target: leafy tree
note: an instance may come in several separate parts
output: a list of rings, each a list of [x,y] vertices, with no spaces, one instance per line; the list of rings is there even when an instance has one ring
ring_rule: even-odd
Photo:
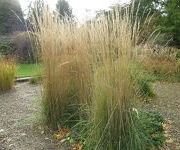
[[[18,0],[0,0],[0,34],[6,34],[11,33],[16,31],[20,31],[25,29],[24,24],[23,14]]]
[[[166,40],[172,38],[172,42],[170,42],[170,44],[176,46],[180,46],[180,0],[132,0],[131,3],[132,6],[134,3],[134,15],[136,11],[138,16],[138,17],[142,19],[143,22],[145,20],[147,16],[152,16],[152,19],[148,28],[144,26],[143,29],[145,32],[149,31],[149,33],[155,31],[153,30],[159,29],[164,35],[165,33],[164,39],[165,43],[169,40]],[[144,35],[148,37],[148,34]],[[161,43],[164,43],[162,40]]]
[[[180,46],[180,0],[166,0],[164,8],[162,23],[162,30],[163,32],[171,35],[172,37],[172,42],[171,44],[175,45]]]
[[[132,8],[133,13],[139,17],[137,18],[142,18],[140,19],[144,21],[148,16],[156,15],[156,16],[161,14],[161,10],[164,3],[164,1],[162,0],[132,0],[130,4]]]
[[[59,16],[62,20],[64,17],[72,18],[71,19],[73,18],[72,9],[69,4],[66,0],[58,0],[57,4],[56,5],[56,9],[59,14]]]

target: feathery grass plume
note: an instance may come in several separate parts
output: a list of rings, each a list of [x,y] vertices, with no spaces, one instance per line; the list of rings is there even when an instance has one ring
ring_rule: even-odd
[[[38,40],[42,50],[42,57],[44,64],[44,72],[45,76],[44,83],[44,95],[43,100],[44,112],[47,123],[51,126],[55,128],[67,118],[74,117],[74,113],[79,109],[79,105],[87,104],[90,106],[92,114],[89,117],[89,124],[92,124],[93,129],[90,129],[93,134],[89,134],[88,142],[93,144],[90,149],[124,149],[128,150],[135,149],[141,150],[143,147],[138,134],[137,125],[137,115],[135,111],[133,111],[134,103],[134,95],[133,84],[130,71],[129,62],[136,54],[135,48],[139,33],[139,24],[137,19],[132,19],[132,15],[129,10],[129,8],[123,9],[119,8],[106,15],[102,16],[97,20],[78,26],[67,19],[62,21],[57,18],[47,11],[45,11],[43,18],[39,20],[39,30],[37,33]]]
[[[0,58],[0,91],[3,91],[11,89],[13,87],[15,76],[16,70],[16,66],[15,62],[13,58],[5,59],[1,57]]]
[[[127,61],[121,59],[121,60],[112,64],[105,64],[105,66],[96,71],[95,78],[94,88],[93,93],[93,114],[92,118],[93,126],[93,133],[91,138],[93,144],[96,145],[96,149],[126,149],[142,149],[140,138],[138,134],[137,123],[135,119],[137,119],[137,114],[133,110],[133,103],[134,98],[133,93],[133,85],[130,74]]]
[[[89,95],[89,91],[91,82],[90,81],[91,67],[88,61],[89,57],[84,49],[83,44],[84,44],[81,37],[81,32],[78,32],[78,29],[75,24],[74,24],[67,19],[59,20],[58,17],[54,16],[48,11],[44,11],[43,18],[39,19],[39,30],[37,33],[38,40],[41,47],[42,53],[42,57],[44,68],[44,73],[45,77],[44,82],[44,95],[43,100],[44,112],[46,120],[46,123],[55,128],[57,128],[60,120],[63,120],[64,116],[71,116],[73,112],[77,110],[78,105],[84,104],[88,104],[90,99]],[[67,119],[68,117],[65,117]]]
[[[133,22],[128,8],[124,10],[124,9],[119,8],[111,12],[107,15],[103,16],[97,21],[91,24],[89,31],[89,41],[93,56],[93,58],[97,61],[93,61],[94,78],[94,82],[92,92],[92,114],[91,118],[92,126],[92,135],[89,136],[88,142],[94,146],[94,149],[105,149],[112,150],[116,149],[127,150],[136,149],[140,150],[144,148],[143,147],[138,131],[137,126],[137,114],[133,111],[134,103],[134,96],[133,81],[131,77],[130,68],[130,61],[136,53],[134,51],[138,37],[138,20]]]

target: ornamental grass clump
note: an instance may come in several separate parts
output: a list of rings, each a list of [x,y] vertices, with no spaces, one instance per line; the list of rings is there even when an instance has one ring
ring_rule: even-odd
[[[0,58],[0,91],[3,91],[11,89],[13,86],[15,77],[16,69],[16,65],[14,59],[11,58],[7,59],[7,58],[5,59],[1,57]]]
[[[92,145],[95,149],[122,150],[126,150],[137,149],[139,150],[144,149],[138,130],[138,120],[137,113],[135,108],[136,106],[134,85],[135,83],[131,75],[131,69],[130,64],[136,54],[135,49],[136,44],[138,37],[138,21],[133,22],[128,10],[121,10],[121,7],[116,9],[108,14],[102,16],[98,21],[93,23],[89,30],[89,35],[90,47],[92,47],[92,54],[95,61],[92,62],[93,66],[94,74],[94,80],[92,90],[92,114],[90,118],[91,126],[92,126],[89,137],[88,141],[90,144],[90,148]]]
[[[139,30],[139,25],[138,20],[134,20],[129,8],[124,9],[118,8],[117,9],[99,17],[97,20],[91,21],[82,25],[78,26],[68,19],[60,20],[47,11],[45,11],[43,18],[39,19],[39,26],[37,34],[38,39],[42,52],[42,58],[44,66],[44,89],[43,104],[45,120],[48,125],[56,129],[63,126],[68,126],[68,120],[79,120],[83,115],[77,113],[82,112],[82,108],[89,108],[86,118],[87,123],[91,127],[87,127],[88,135],[85,147],[90,149],[127,150],[137,149],[140,150],[144,148],[138,131],[138,114],[135,108],[135,97],[134,82],[131,73],[130,63],[136,55],[135,47],[138,40]]]
[[[44,90],[43,103],[44,113],[45,122],[50,126],[56,129],[72,118],[75,120],[79,119],[73,115],[77,110],[78,112],[79,105],[85,105],[90,103],[90,97],[89,93],[91,84],[90,78],[91,72],[89,61],[89,57],[86,52],[83,48],[83,43],[82,39],[81,34],[75,24],[71,23],[68,19],[66,20],[59,20],[58,17],[54,17],[50,12],[46,11],[44,13],[43,19],[41,18],[39,22],[39,31],[37,32],[37,36],[41,49],[42,57],[44,68],[44,73],[45,77],[43,83]]]

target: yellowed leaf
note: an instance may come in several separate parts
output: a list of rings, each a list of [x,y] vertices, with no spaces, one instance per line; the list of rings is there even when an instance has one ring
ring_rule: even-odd
[[[158,135],[154,133],[155,134],[151,134],[152,137],[156,137]]]
[[[168,139],[167,141],[166,139],[166,143],[171,144],[174,142],[172,139]]]
[[[73,150],[82,150],[83,146],[83,144],[79,142],[77,143],[73,146]]]

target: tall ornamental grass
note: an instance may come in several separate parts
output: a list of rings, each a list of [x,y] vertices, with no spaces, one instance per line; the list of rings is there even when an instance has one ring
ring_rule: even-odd
[[[0,59],[0,91],[3,91],[11,89],[13,86],[15,77],[16,69],[16,65],[13,59],[3,59],[1,56]]]
[[[123,150],[129,150],[136,149],[140,150],[144,148],[139,134],[137,125],[138,123],[137,115],[134,107],[136,103],[135,99],[134,82],[131,73],[131,62],[137,54],[135,50],[136,43],[138,39],[139,30],[138,28],[139,24],[137,20],[133,21],[133,19],[131,15],[128,8],[125,10],[120,8],[113,11],[108,14],[104,15],[96,22],[92,23],[90,28],[88,28],[90,45],[92,51],[92,55],[95,61],[92,62],[93,66],[94,76],[93,74],[92,101],[92,114],[90,120],[92,127],[90,130],[91,135],[89,137],[89,141],[94,147],[94,149]]]
[[[118,8],[118,9],[101,16],[96,20],[94,20],[79,26],[69,20],[60,20],[47,11],[44,12],[43,18],[39,19],[39,30],[37,33],[38,41],[42,50],[42,57],[44,64],[44,71],[45,75],[44,84],[44,95],[43,100],[44,114],[47,124],[55,128],[62,125],[62,120],[72,118],[75,120],[79,119],[74,114],[82,108],[81,106],[85,105],[89,106],[91,113],[87,116],[89,124],[91,125],[87,139],[91,149],[105,149],[112,150],[116,149],[127,150],[137,149],[139,150],[143,149],[137,127],[138,121],[137,113],[134,108],[135,102],[133,81],[131,76],[129,64],[136,54],[135,48],[139,33],[139,24],[137,19],[133,19],[133,15],[131,14],[129,9],[122,9]]]
[[[45,79],[44,80],[44,93],[43,100],[44,114],[45,122],[49,125],[54,128],[58,128],[58,126],[62,126],[61,121],[65,119],[70,119],[73,113],[77,113],[79,105],[85,105],[90,103],[91,71],[91,67],[89,61],[90,57],[87,53],[86,49],[83,50],[84,46],[83,40],[81,36],[84,33],[79,32],[75,24],[65,20],[59,20],[58,18],[54,17],[47,11],[45,10],[43,18],[40,19],[39,24],[40,31],[37,33],[38,41],[41,47],[42,53],[42,57],[44,68]]]

